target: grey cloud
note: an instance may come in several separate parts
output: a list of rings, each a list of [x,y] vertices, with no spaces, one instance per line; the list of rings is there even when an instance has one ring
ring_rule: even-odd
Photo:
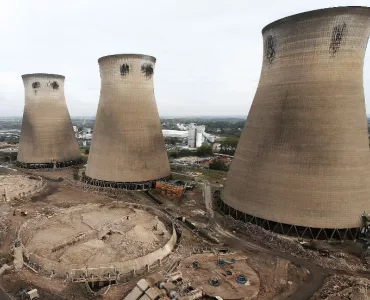
[[[22,82],[20,76],[25,73],[38,72],[60,73],[66,76],[66,98],[71,115],[92,115],[96,113],[99,97],[100,81],[97,60],[100,56],[115,53],[140,53],[149,54],[157,57],[155,81],[155,91],[160,115],[198,115],[247,114],[257,87],[262,61],[262,46],[261,29],[270,22],[288,15],[314,9],[343,5],[368,5],[368,0],[354,0],[338,1],[321,0],[305,1],[281,0],[277,2],[269,0],[256,1],[236,0],[231,1],[219,0],[193,0],[183,1],[161,0],[154,1],[88,0],[70,1],[48,0],[35,0],[31,1],[3,1],[0,13],[0,94],[5,96],[5,104],[0,109],[0,116],[22,115],[24,97]],[[365,94],[369,91],[370,62],[367,54],[365,64],[364,78]],[[370,100],[365,102],[369,108]]]

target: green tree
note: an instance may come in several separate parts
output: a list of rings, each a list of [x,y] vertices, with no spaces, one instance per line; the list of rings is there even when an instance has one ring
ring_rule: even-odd
[[[221,146],[220,153],[222,153],[232,155],[234,155],[235,151],[239,141],[239,138],[235,137],[228,137],[220,141],[220,148]]]
[[[197,148],[197,155],[202,157],[205,156],[209,156],[213,155],[212,147],[211,145],[203,144],[203,145]]]
[[[222,160],[216,159],[212,161],[212,162],[209,166],[210,169],[215,170],[228,171],[228,167],[226,165]]]
[[[175,145],[180,142],[180,139],[177,137],[167,137],[166,139],[165,137],[165,142],[166,144]]]

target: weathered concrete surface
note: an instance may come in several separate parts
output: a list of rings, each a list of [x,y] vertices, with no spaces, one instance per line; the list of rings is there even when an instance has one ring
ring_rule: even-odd
[[[99,59],[101,86],[100,99],[94,129],[94,133],[86,173],[89,178],[113,182],[138,182],[154,180],[170,176],[170,168],[162,134],[160,121],[154,94],[153,77],[156,59],[150,56],[130,54],[105,56]]]
[[[62,162],[79,159],[81,156],[73,130],[72,124],[66,103],[64,93],[64,76],[51,74],[28,74],[22,76],[25,90],[25,102],[18,156],[17,161],[24,163],[51,163],[53,159],[57,162]]]
[[[253,216],[277,222],[315,228],[352,228],[361,226],[361,213],[369,210],[370,178],[370,162],[367,123],[364,101],[363,78],[363,69],[364,57],[370,31],[370,8],[362,7],[339,7],[308,12],[281,19],[265,27],[263,31],[263,41],[264,45],[263,64],[258,88],[230,169],[222,196],[224,202],[235,209]]]

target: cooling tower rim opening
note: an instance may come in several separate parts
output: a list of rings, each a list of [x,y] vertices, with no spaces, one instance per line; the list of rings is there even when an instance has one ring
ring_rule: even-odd
[[[98,64],[99,63],[106,59],[111,58],[129,58],[146,59],[151,61],[154,63],[156,62],[156,58],[152,56],[143,54],[110,54],[112,55],[107,55],[99,58],[98,60]]]
[[[58,78],[65,79],[65,76],[57,74],[41,73],[28,73],[30,74],[25,74],[21,76],[23,80],[24,79],[30,77],[47,77]]]
[[[370,16],[370,7],[364,6],[339,6],[337,7],[332,7],[303,12],[285,17],[277,20],[265,26],[262,30],[262,34],[269,29],[285,22],[289,22],[302,20],[320,16],[330,16],[330,14],[347,13],[355,14],[356,13]]]

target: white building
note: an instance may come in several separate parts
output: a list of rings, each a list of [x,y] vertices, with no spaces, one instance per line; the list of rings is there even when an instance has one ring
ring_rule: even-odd
[[[162,132],[164,137],[170,137],[187,138],[188,136],[188,131],[172,130],[167,130],[163,129]]]
[[[191,123],[189,124],[188,135],[188,147],[191,148],[197,148],[199,147],[205,142],[211,143],[214,142],[214,137],[209,134],[205,132],[205,125],[199,125],[199,126],[195,123]]]

